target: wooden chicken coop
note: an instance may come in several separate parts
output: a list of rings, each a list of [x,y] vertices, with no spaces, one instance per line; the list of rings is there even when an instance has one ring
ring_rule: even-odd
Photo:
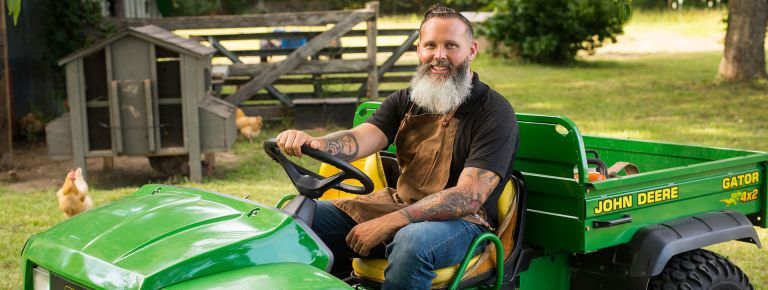
[[[189,172],[190,179],[200,181],[202,176],[201,155],[228,150],[236,138],[234,106],[224,101],[211,96],[210,61],[215,50],[152,25],[127,28],[108,38],[73,53],[58,62],[66,68],[67,98],[70,111],[48,124],[46,128],[49,154],[52,158],[73,156],[75,166],[86,169],[86,157],[100,157],[109,160],[116,156],[147,156],[153,168],[165,173]]]

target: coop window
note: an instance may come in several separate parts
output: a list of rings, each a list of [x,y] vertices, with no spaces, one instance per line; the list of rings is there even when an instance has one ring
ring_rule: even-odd
[[[109,107],[87,107],[87,114],[88,138],[90,152],[91,151],[98,150],[110,150],[112,146],[111,141],[111,125],[109,115]]]
[[[161,104],[159,107],[160,137],[161,147],[165,148],[174,147],[184,147],[183,132],[182,107],[180,104]]]
[[[105,51],[102,49],[94,53],[83,58],[84,73],[85,79],[85,91],[86,101],[107,101],[107,80]]]
[[[162,99],[171,98],[181,98],[181,82],[180,57],[178,53],[165,49],[159,46],[155,46],[157,81],[158,94],[158,98]]]

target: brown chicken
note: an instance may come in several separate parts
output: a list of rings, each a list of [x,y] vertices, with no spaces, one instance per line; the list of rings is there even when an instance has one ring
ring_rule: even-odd
[[[58,200],[60,209],[69,217],[76,215],[92,208],[93,204],[91,199],[88,195],[88,186],[83,177],[81,168],[77,168],[76,170],[70,170],[61,189],[56,193]]]
[[[261,130],[262,124],[262,117],[260,116],[250,117],[245,115],[245,114],[240,108],[236,108],[236,125],[242,135],[247,138],[251,144],[253,142],[253,138],[259,135]]]

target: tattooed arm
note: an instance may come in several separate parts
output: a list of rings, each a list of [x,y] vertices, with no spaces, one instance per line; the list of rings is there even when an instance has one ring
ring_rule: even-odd
[[[407,207],[398,212],[412,222],[454,219],[474,214],[480,209],[500,181],[500,177],[495,173],[488,170],[472,167],[466,167],[462,172],[455,187],[448,188],[444,190],[430,195]]]
[[[357,225],[350,231],[346,238],[346,242],[352,250],[363,256],[367,256],[372,248],[393,237],[398,230],[410,223],[426,221],[456,219],[476,213],[494,190],[500,179],[494,172],[480,168],[468,167],[462,171],[456,186],[430,195],[403,209]]]
[[[341,159],[350,162],[372,154],[387,145],[387,138],[382,131],[372,124],[364,123],[352,129],[335,132],[322,137],[316,138],[302,131],[294,130],[288,130],[281,133],[277,136],[277,144],[286,154],[301,157],[301,152],[300,147],[305,144],[309,144],[312,148],[324,151]]]

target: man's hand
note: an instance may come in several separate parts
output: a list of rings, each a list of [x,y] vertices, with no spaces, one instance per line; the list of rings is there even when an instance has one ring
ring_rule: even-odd
[[[378,218],[356,225],[349,233],[346,238],[346,242],[353,251],[363,256],[368,256],[372,248],[392,238],[399,229],[409,224],[408,220],[401,213],[394,212]]]
[[[311,148],[316,149],[320,149],[322,143],[317,139],[302,131],[294,130],[286,130],[278,135],[276,138],[277,144],[281,150],[287,154],[287,155],[300,157],[302,156],[301,147],[306,144],[309,144]]]

